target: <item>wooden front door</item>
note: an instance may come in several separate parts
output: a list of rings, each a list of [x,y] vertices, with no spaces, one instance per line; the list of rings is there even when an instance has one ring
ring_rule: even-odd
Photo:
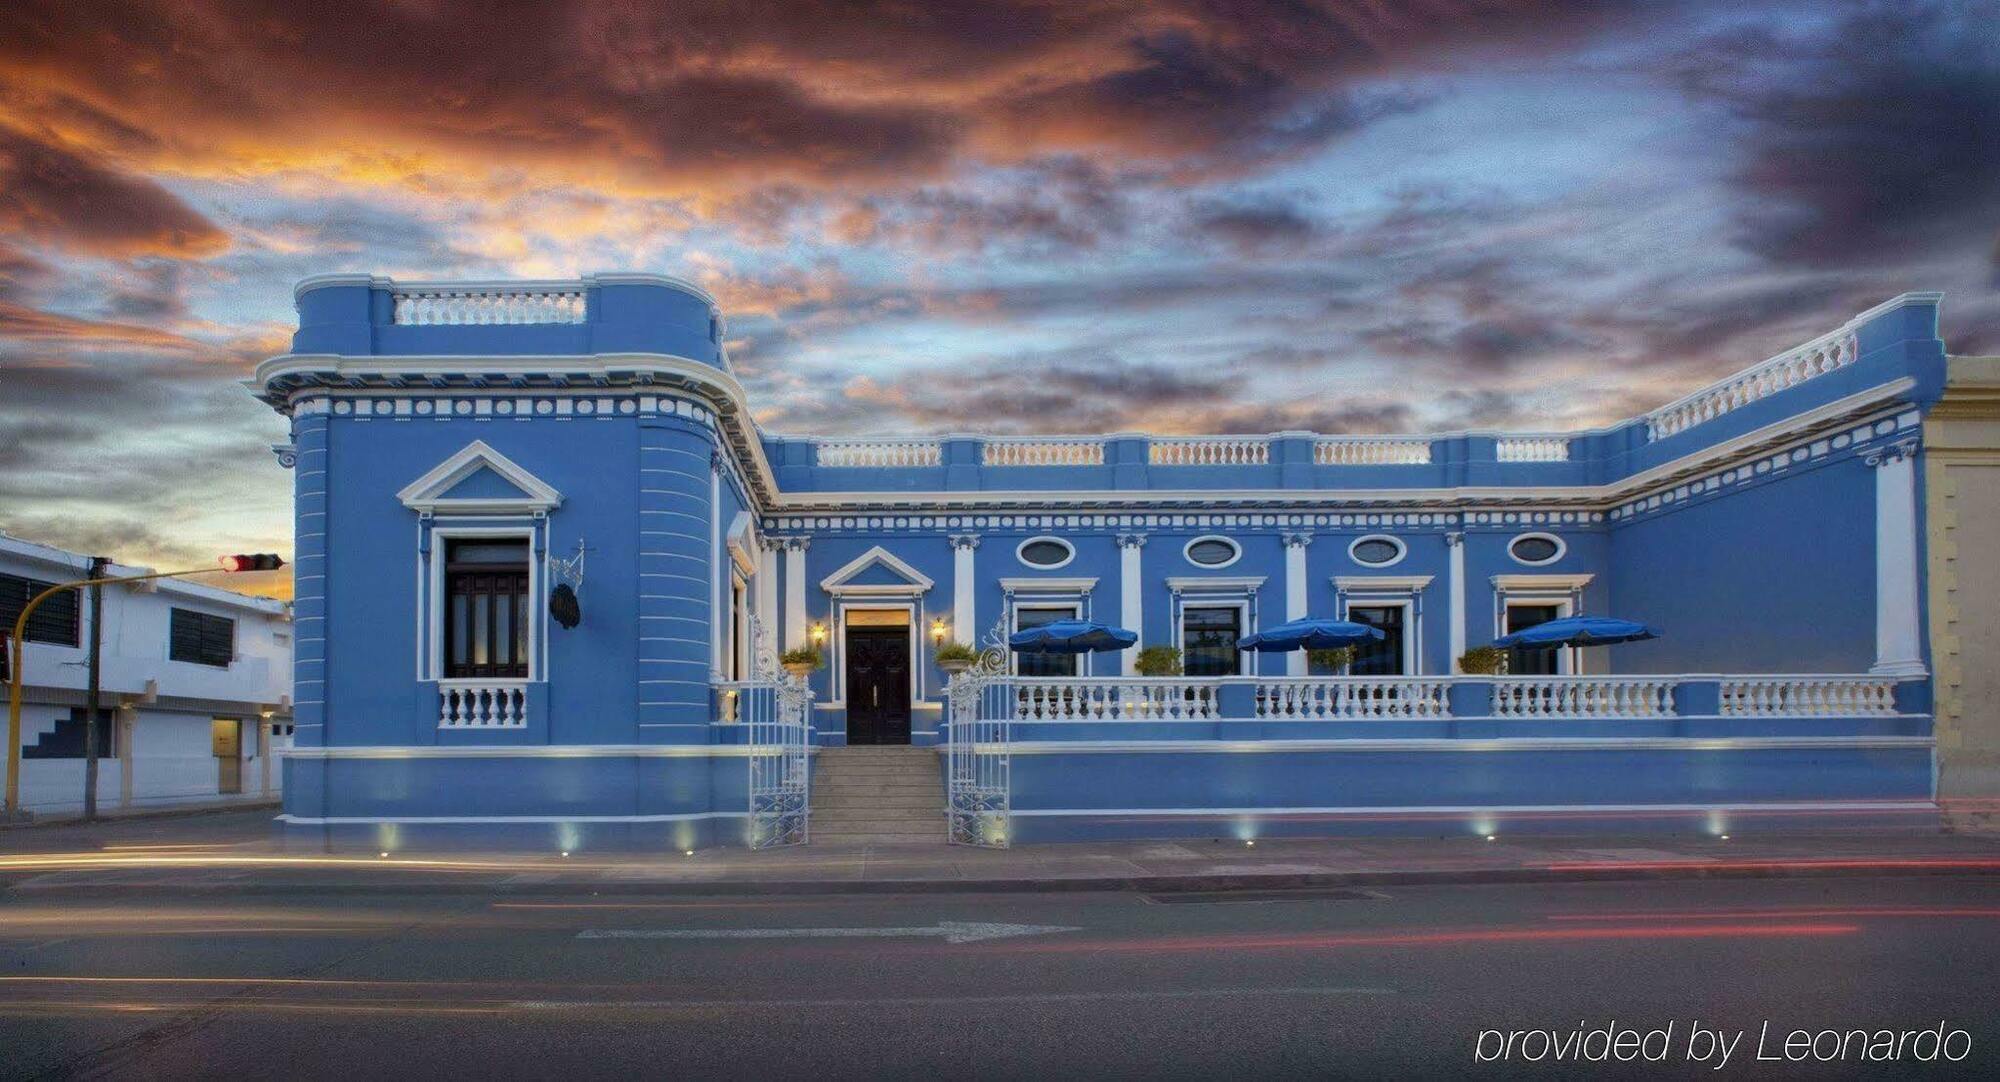
[[[847,629],[845,677],[849,744],[909,744],[911,724],[909,649],[909,629],[905,627],[863,627]]]

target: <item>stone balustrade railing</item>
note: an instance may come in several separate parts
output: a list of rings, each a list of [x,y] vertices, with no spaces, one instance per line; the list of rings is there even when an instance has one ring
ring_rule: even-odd
[[[982,446],[982,464],[988,466],[1096,466],[1105,464],[1105,448],[1102,439],[1086,438],[987,438]]]
[[[856,439],[852,440],[822,440],[816,444],[816,463],[821,467],[893,468],[900,467],[932,467],[940,465],[942,460],[941,444],[938,440]]]
[[[1018,678],[1008,682],[1013,686],[1014,718],[1022,721],[1145,720],[1212,720],[1220,717],[1216,682],[1196,679],[1156,678],[1096,679]]]
[[[1353,718],[1442,718],[1450,715],[1447,693],[1449,682],[1443,679],[1346,677],[1342,678],[1314,678],[1260,679],[1255,688],[1255,718],[1270,720],[1327,720]]]
[[[1314,463],[1318,465],[1423,465],[1432,462],[1431,441],[1427,438],[1372,437],[1324,437],[1315,440],[1313,449]]]
[[[1885,678],[1830,676],[1728,677],[1721,682],[1719,711],[1723,716],[1754,717],[1892,716],[1897,712],[1895,700],[1896,680]]]
[[[1261,437],[1184,437],[1180,438],[1153,438],[1149,445],[1149,462],[1154,465],[1173,466],[1226,466],[1267,465],[1270,460],[1270,439]]]
[[[440,680],[440,729],[496,729],[525,727],[527,720],[527,682],[523,680],[474,680]]]
[[[1496,440],[1496,459],[1501,462],[1567,462],[1570,456],[1570,438],[1563,436],[1519,436],[1515,437],[1501,437]]]
[[[1644,676],[1556,677],[1503,677],[1493,680],[1492,709],[1495,718],[1652,718],[1673,716],[1676,712],[1672,694],[1677,678]]]
[[[1645,415],[1649,441],[1666,438],[1739,408],[1853,363],[1857,358],[1858,344],[1854,332],[1844,329],[1795,348]]]
[[[586,321],[587,291],[580,285],[573,287],[491,287],[465,286],[397,288],[391,292],[394,323],[400,325],[486,325],[579,324]]]

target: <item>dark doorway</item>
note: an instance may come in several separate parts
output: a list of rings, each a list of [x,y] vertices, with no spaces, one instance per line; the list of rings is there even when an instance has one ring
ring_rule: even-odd
[[[1384,631],[1384,638],[1358,645],[1348,674],[1359,676],[1392,676],[1405,675],[1405,618],[1407,607],[1399,605],[1363,606],[1355,605],[1348,609],[1348,619]]]
[[[1519,647],[1509,651],[1508,674],[1528,676],[1557,675],[1560,669],[1559,647]],[[1505,633],[1518,632],[1558,618],[1561,614],[1561,606],[1553,604],[1510,604],[1505,607],[1506,620]]]
[[[908,627],[850,627],[846,633],[846,688],[848,743],[858,745],[909,744],[911,727],[909,636]]]

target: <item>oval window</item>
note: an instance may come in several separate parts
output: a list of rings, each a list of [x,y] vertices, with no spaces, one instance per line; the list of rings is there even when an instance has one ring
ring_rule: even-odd
[[[1406,549],[1403,543],[1392,537],[1378,535],[1359,538],[1350,545],[1350,556],[1356,563],[1377,567],[1390,565],[1399,562],[1405,555]]]
[[[1066,565],[1074,557],[1074,550],[1068,543],[1055,538],[1030,538],[1017,549],[1017,558],[1024,564],[1035,567],[1050,569]]]
[[[1233,541],[1223,537],[1213,536],[1197,538],[1189,542],[1184,550],[1184,556],[1191,563],[1201,566],[1214,568],[1225,567],[1235,562],[1241,555],[1240,547]]]
[[[1558,538],[1544,534],[1527,534],[1516,538],[1510,543],[1509,553],[1517,561],[1525,564],[1538,565],[1550,563],[1560,558],[1564,551],[1564,545]]]

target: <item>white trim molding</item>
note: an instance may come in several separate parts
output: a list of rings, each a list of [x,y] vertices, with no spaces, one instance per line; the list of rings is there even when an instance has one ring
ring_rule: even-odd
[[[406,507],[423,513],[440,515],[545,514],[559,506],[564,498],[561,493],[481,440],[475,440],[397,492],[398,500]],[[520,497],[447,497],[445,493],[482,469],[490,470],[522,493]]]
[[[930,592],[935,582],[878,544],[822,579],[820,586],[823,591],[832,596],[913,596]],[[903,584],[849,585],[849,580],[878,563],[907,581]]]

